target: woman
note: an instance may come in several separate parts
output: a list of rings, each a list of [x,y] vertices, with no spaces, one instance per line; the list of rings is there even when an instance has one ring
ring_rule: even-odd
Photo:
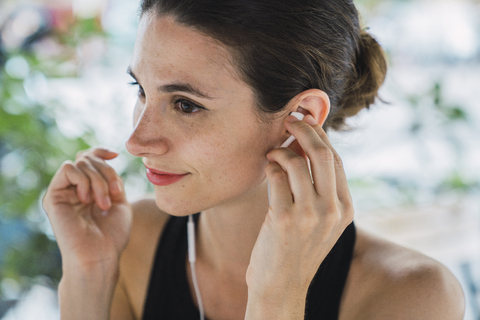
[[[125,146],[130,153],[143,159],[149,180],[155,185],[155,199],[145,199],[132,204],[127,203],[121,179],[105,161],[117,157],[116,153],[101,148],[80,153],[75,162],[65,162],[53,179],[44,200],[63,258],[63,275],[59,289],[62,319],[198,319],[200,308],[208,319],[463,319],[464,304],[462,290],[453,275],[437,262],[420,254],[374,237],[356,229],[352,222],[354,209],[340,158],[332,147],[324,130],[342,128],[346,119],[373,103],[386,72],[386,60],[378,43],[359,27],[358,14],[352,2],[347,0],[260,0],[256,1],[236,0],[144,0],[136,44],[129,71],[140,91],[134,114],[134,129]],[[189,264],[187,250],[187,216],[196,213],[196,271]],[[288,148],[279,148],[291,134],[298,140]],[[300,112],[306,117],[300,122],[290,112]]]

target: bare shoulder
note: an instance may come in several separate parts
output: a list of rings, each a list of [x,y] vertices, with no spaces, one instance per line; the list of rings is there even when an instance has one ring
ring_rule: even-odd
[[[152,245],[156,248],[158,238],[162,230],[164,225],[170,216],[158,208],[153,198],[144,198],[131,204],[133,211],[133,219],[131,236],[127,247],[125,251],[130,254],[133,254],[132,249],[138,250],[139,249],[146,248]]]
[[[465,304],[463,291],[457,280],[447,268],[435,260],[415,251],[376,237],[358,229],[356,244],[350,272],[347,282],[342,303],[340,319],[408,319],[463,320]]]
[[[126,248],[122,254],[120,265],[120,280],[123,286],[136,318],[140,320],[150,276],[152,266],[158,242],[162,231],[170,215],[160,210],[156,205],[154,199],[146,198],[132,203],[133,217],[131,236]]]

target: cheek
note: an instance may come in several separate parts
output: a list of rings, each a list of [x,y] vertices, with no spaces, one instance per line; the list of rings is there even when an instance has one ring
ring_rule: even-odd
[[[246,185],[256,184],[262,181],[265,177],[264,170],[269,161],[266,158],[266,153],[272,149],[269,142],[267,133],[257,130],[251,130],[245,128],[241,131],[238,131],[230,136],[225,134],[223,139],[211,139],[201,147],[199,151],[203,153],[204,164],[208,165],[209,181],[219,185],[228,184],[235,184],[240,188]],[[243,132],[242,136],[237,132]]]

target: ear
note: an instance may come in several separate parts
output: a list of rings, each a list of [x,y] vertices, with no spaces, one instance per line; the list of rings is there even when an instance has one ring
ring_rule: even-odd
[[[330,110],[330,100],[328,96],[324,91],[317,89],[309,89],[298,94],[290,101],[288,109],[291,112],[295,111],[306,115],[310,114],[322,127],[326,120]],[[304,151],[296,140],[290,147],[291,151],[292,150],[306,159],[308,159]],[[289,136],[288,132],[285,133]]]
[[[291,111],[295,111],[303,113],[305,115],[311,114],[316,121],[322,126],[326,120],[330,111],[330,100],[328,96],[324,91],[317,89],[310,89],[300,93],[291,100]]]

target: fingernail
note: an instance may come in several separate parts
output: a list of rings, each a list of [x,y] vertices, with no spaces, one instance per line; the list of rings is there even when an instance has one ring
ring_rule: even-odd
[[[292,123],[300,121],[299,119],[292,115],[290,115],[287,117],[287,121]]]
[[[317,124],[317,122],[313,117],[312,115],[307,115],[304,119],[304,121],[308,124],[312,126]]]

